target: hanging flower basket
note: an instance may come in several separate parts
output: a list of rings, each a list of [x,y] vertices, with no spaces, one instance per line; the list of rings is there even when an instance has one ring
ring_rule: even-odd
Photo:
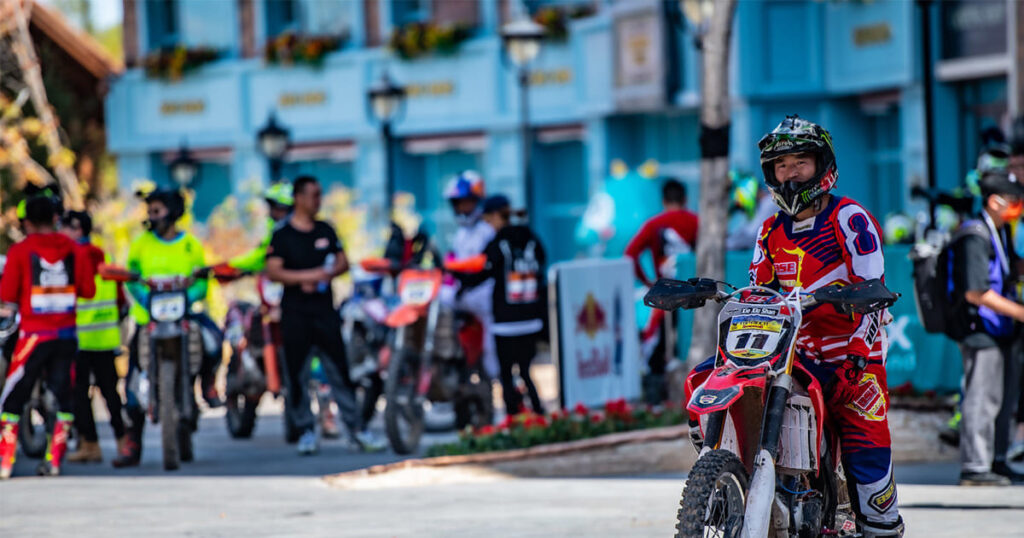
[[[457,51],[462,42],[470,38],[472,34],[472,27],[464,24],[456,24],[440,25],[432,23],[422,23],[418,22],[407,24],[394,30],[389,41],[389,47],[405,60],[409,60],[436,54],[445,55],[452,54]]]
[[[590,16],[597,13],[592,5],[585,5],[562,7],[553,6],[541,8],[533,15],[533,21],[545,28],[545,38],[555,41],[567,41],[569,34],[568,25],[570,20]]]
[[[268,41],[264,49],[264,59],[269,64],[278,64],[285,65],[304,64],[319,68],[328,54],[341,48],[345,40],[345,36],[321,35],[317,36],[297,34],[293,32],[286,32]]]
[[[427,451],[427,457],[465,454],[525,448],[545,444],[580,440],[618,432],[677,425],[687,420],[683,406],[670,404],[658,407],[635,407],[621,399],[606,403],[602,411],[594,411],[580,404],[571,411],[563,410],[554,412],[546,416],[528,413],[509,416],[501,423],[495,426],[490,425],[475,429],[469,428],[461,433],[457,442],[431,446]]]
[[[208,47],[187,48],[180,45],[172,48],[163,48],[147,55],[142,61],[147,76],[151,78],[158,78],[175,81],[182,79],[185,75],[206,64],[216,60],[220,57],[221,51]]]

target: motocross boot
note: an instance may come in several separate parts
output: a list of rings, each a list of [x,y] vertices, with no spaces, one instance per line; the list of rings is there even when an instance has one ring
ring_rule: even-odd
[[[128,415],[131,421],[131,425],[127,428],[127,432],[118,442],[118,456],[112,462],[113,467],[118,468],[130,467],[139,465],[141,457],[143,425],[145,421],[145,416],[141,409],[128,410]]]
[[[11,475],[16,457],[19,423],[19,416],[11,413],[0,413],[0,480],[7,480]]]
[[[42,476],[57,476],[60,474],[62,461],[67,449],[67,444],[73,418],[73,414],[58,412],[57,417],[44,459],[37,468],[37,473]]]
[[[861,535],[862,538],[902,538],[904,533],[905,526],[901,515],[895,523],[887,524],[868,522],[859,524]]]

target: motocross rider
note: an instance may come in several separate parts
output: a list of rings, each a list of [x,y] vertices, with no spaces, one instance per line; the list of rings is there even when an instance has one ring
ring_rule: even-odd
[[[20,336],[7,371],[6,383],[0,396],[0,480],[10,478],[15,458],[19,415],[38,378],[45,371],[48,385],[56,397],[58,410],[44,459],[37,470],[40,475],[59,476],[71,426],[73,402],[71,379],[71,365],[77,348],[76,329],[76,298],[92,298],[95,293],[94,270],[82,248],[67,236],[56,232],[61,205],[56,197],[43,195],[30,198],[25,205],[24,227],[28,237],[10,248],[0,287],[0,316],[7,317],[21,312]]]
[[[761,228],[750,269],[750,283],[787,292],[798,286],[810,292],[830,284],[848,284],[884,277],[884,263],[878,223],[865,208],[851,199],[830,194],[837,181],[838,172],[831,135],[824,128],[794,115],[788,117],[759,141],[760,158],[766,184],[781,211],[766,220]],[[864,537],[902,537],[904,523],[898,511],[896,489],[893,477],[890,434],[887,419],[888,400],[885,363],[888,344],[884,326],[892,317],[885,311],[864,315],[844,315],[828,305],[804,313],[801,336],[797,343],[800,361],[823,385],[831,424],[840,437],[842,461],[859,530]]]
[[[444,192],[444,196],[451,204],[458,227],[453,238],[451,256],[458,261],[482,254],[495,235],[495,229],[482,219],[482,203],[485,193],[483,178],[474,170],[465,170],[450,180]],[[499,376],[499,367],[492,334],[493,317],[492,310],[493,279],[476,287],[460,291],[454,307],[471,313],[480,321],[483,328],[483,354],[482,358],[485,372],[491,380]]]
[[[182,194],[176,190],[156,190],[145,196],[148,218],[146,222],[147,231],[135,238],[130,247],[127,263],[128,269],[139,274],[143,279],[161,276],[190,276],[205,265],[203,246],[195,236],[177,228],[176,223],[185,213],[185,203]],[[114,467],[136,466],[140,462],[143,424],[145,420],[144,402],[139,402],[138,385],[139,360],[137,340],[149,321],[149,313],[147,309],[149,289],[141,282],[131,282],[125,286],[133,301],[131,315],[136,325],[128,375],[126,379],[127,395],[126,409],[131,422],[127,440],[113,463]],[[202,301],[207,294],[207,280],[197,278],[187,291],[190,305]]]

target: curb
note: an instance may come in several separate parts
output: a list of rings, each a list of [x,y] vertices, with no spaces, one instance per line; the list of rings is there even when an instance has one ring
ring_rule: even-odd
[[[436,478],[443,468],[456,482],[457,469],[475,476],[502,474],[523,477],[586,476],[625,474],[644,472],[674,472],[688,470],[696,460],[696,452],[690,447],[687,424],[675,426],[617,433],[583,440],[534,446],[530,448],[452,456],[411,459],[322,477],[331,486],[346,487],[356,481],[379,478],[392,473],[413,471]],[[936,434],[945,423],[947,412],[915,412],[894,408],[889,415],[893,462],[897,464],[932,461],[956,461],[957,451],[939,445]],[[421,476],[409,482],[426,480]]]
[[[433,468],[466,465],[484,465],[565,455],[573,453],[613,448],[623,445],[687,439],[689,429],[687,425],[674,426],[616,433],[583,440],[548,444],[522,449],[452,456],[412,459],[386,464],[372,466],[368,468],[325,476],[323,479],[329,483],[360,477],[368,477],[399,470],[427,467]]]

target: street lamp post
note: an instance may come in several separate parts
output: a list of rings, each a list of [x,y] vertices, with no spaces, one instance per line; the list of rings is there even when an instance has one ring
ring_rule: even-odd
[[[533,210],[533,184],[531,170],[531,147],[532,141],[529,128],[529,107],[528,92],[530,80],[529,65],[540,52],[541,42],[544,36],[544,29],[525,15],[518,19],[505,25],[500,32],[508,58],[516,68],[520,95],[520,126],[522,149],[524,193],[527,210]]]
[[[268,160],[270,172],[270,184],[281,180],[281,171],[283,164],[283,158],[290,145],[290,132],[277,124],[275,114],[271,113],[267,124],[257,132],[257,144],[260,151]]]
[[[385,70],[377,84],[370,88],[367,94],[370,116],[381,125],[381,132],[385,153],[385,190],[386,198],[385,203],[390,220],[394,193],[396,188],[394,174],[394,150],[392,126],[402,109],[406,95],[405,87],[396,85]]]
[[[178,154],[169,164],[168,167],[171,179],[180,189],[186,189],[192,187],[193,183],[197,176],[199,167],[198,163],[192,156],[187,146],[183,143],[180,147]]]

